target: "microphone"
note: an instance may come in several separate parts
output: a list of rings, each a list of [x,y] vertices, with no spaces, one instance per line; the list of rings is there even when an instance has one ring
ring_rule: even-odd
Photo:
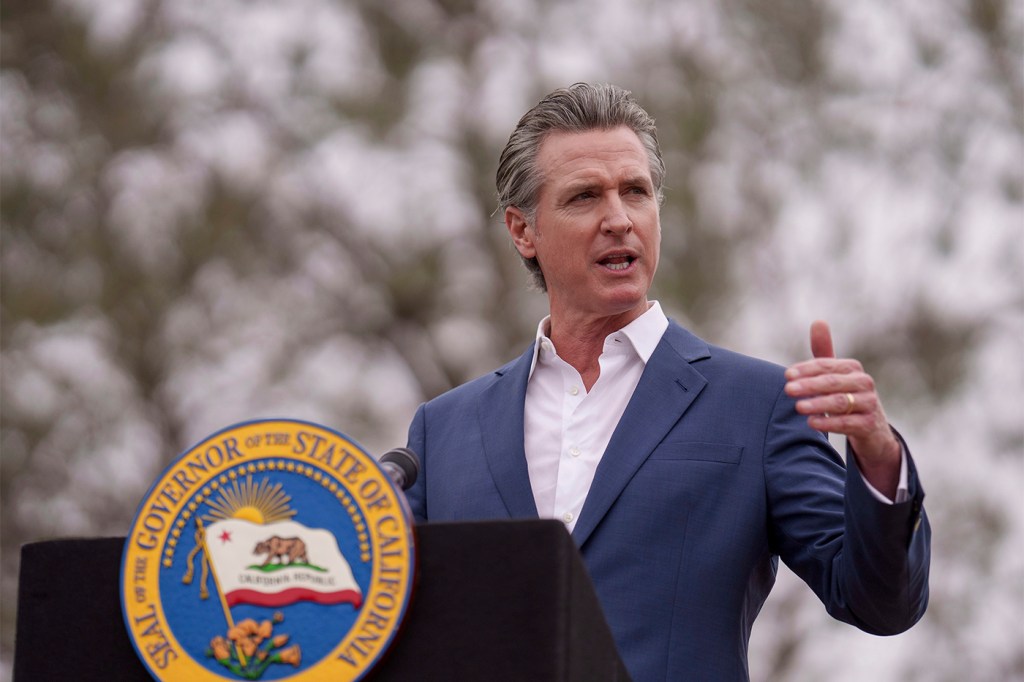
[[[415,483],[419,470],[419,463],[417,455],[407,447],[393,448],[380,457],[379,462],[380,466],[400,489],[407,490]]]

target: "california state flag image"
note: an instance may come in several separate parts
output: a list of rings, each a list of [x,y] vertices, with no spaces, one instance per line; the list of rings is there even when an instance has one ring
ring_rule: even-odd
[[[281,607],[301,601],[329,604],[349,603],[358,610],[362,602],[362,594],[349,565],[339,548],[334,535],[327,530],[310,528],[291,520],[262,524],[234,518],[215,521],[206,528],[205,544],[212,570],[228,608],[242,603],[270,607]]]

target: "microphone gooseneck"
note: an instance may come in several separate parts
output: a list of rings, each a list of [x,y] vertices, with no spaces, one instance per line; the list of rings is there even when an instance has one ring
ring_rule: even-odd
[[[419,461],[417,455],[407,447],[393,448],[380,457],[379,462],[382,468],[400,489],[407,490],[414,484],[418,476],[419,468]]]

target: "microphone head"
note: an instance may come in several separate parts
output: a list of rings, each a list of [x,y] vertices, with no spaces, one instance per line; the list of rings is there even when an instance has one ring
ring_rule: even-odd
[[[382,465],[387,463],[396,467],[401,471],[403,480],[400,483],[403,490],[410,488],[415,482],[418,476],[419,468],[419,461],[417,456],[412,450],[402,447],[398,447],[390,450],[380,457],[379,461]]]

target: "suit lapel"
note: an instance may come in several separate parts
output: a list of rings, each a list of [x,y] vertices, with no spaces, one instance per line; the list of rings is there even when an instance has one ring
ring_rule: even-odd
[[[688,363],[709,356],[709,350],[705,343],[672,322],[647,364],[635,391],[619,423],[599,464],[591,487],[573,532],[577,545],[582,546],[641,465],[688,408],[707,384],[707,380]]]
[[[497,371],[498,377],[483,394],[479,403],[479,416],[484,453],[494,482],[511,518],[538,518],[526,461],[524,441],[524,410],[527,382],[532,361],[534,345],[529,348],[520,358]]]

